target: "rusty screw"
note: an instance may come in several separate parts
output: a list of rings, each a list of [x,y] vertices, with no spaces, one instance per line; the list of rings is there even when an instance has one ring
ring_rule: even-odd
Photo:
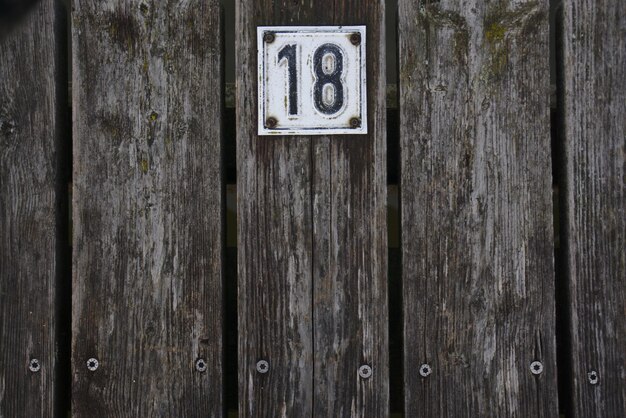
[[[271,117],[267,119],[265,123],[266,128],[271,129],[275,128],[278,122],[274,117]]]
[[[359,33],[354,33],[350,35],[350,41],[353,45],[357,46],[361,44],[361,34]]]
[[[356,117],[350,119],[350,127],[354,129],[359,128],[361,125],[361,119]]]
[[[273,43],[275,40],[275,34],[272,32],[265,32],[263,38],[264,42],[269,43]]]

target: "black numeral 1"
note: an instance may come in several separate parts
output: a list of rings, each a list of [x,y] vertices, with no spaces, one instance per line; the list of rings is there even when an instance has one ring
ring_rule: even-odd
[[[297,75],[296,54],[297,50],[296,45],[286,45],[279,51],[278,56],[279,62],[286,58],[288,65],[288,73],[289,95],[289,115],[298,115],[298,102]]]

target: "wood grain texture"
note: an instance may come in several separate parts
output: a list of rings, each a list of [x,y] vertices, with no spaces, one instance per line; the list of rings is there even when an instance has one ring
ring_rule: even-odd
[[[108,416],[168,417],[173,416],[222,416],[222,302],[224,219],[222,168],[222,48],[220,7],[218,1],[154,2],[74,0],[73,7],[74,199],[73,308],[73,415],[79,417]],[[91,357],[99,359],[99,368],[93,373],[85,365]],[[197,359],[205,359],[208,369],[201,373],[194,368]]]
[[[386,159],[386,97],[384,1],[343,1],[334,2],[333,25],[366,25],[368,136],[336,136],[311,139],[314,174],[312,180],[313,224],[313,287],[314,383],[314,417],[383,417],[389,414],[388,328],[387,284]],[[374,373],[369,379],[361,379],[357,373],[360,366],[368,364]]]
[[[62,57],[65,40],[62,13],[52,0],[43,0],[8,33],[0,29],[0,145],[0,417],[52,417],[59,403],[55,395],[57,387],[57,313],[55,305],[58,274],[58,198],[61,185],[57,158],[61,150],[64,123],[62,113],[67,107],[63,72],[67,67]],[[36,374],[28,370],[30,359],[38,359],[41,368]]]
[[[237,4],[237,96],[239,292],[239,356],[240,416],[387,416],[388,410],[386,253],[385,204],[385,110],[383,31],[384,8],[381,1],[366,2],[346,1],[289,2],[239,0]],[[262,25],[344,25],[367,24],[369,136],[297,137],[258,137],[256,132],[257,108],[256,27]],[[370,364],[375,372],[369,380],[359,379],[357,372],[361,364]],[[268,374],[257,373],[256,364],[262,358],[271,364]]]
[[[568,274],[570,282],[571,340],[571,392],[575,417],[626,417],[626,151],[626,8],[623,2],[575,0],[563,3],[563,75],[565,123],[565,160],[563,204],[566,210],[565,241]],[[598,383],[590,384],[590,375],[595,371]]]
[[[406,415],[412,417],[557,417],[553,240],[552,224],[549,92],[548,1],[498,1],[446,0],[435,2],[400,0],[399,5],[401,180],[402,247],[404,310],[404,370]],[[539,360],[545,369],[539,376],[531,374],[530,363]],[[418,372],[422,363],[432,366],[432,374],[424,379]]]

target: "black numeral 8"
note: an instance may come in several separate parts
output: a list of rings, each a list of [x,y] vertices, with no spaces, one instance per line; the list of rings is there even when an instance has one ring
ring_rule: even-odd
[[[342,108],[344,101],[344,90],[341,78],[343,71],[343,55],[339,47],[334,44],[327,43],[319,47],[314,54],[313,60],[314,70],[316,81],[314,85],[314,105],[322,114],[331,115],[336,113]],[[333,57],[332,63],[334,63],[332,70],[328,72],[328,68],[324,67],[325,63],[323,58],[331,54]],[[328,100],[325,96],[325,86],[332,85],[334,94],[332,100]]]

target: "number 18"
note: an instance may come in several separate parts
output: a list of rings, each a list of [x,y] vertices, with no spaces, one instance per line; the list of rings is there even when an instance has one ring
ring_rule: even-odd
[[[318,111],[326,115],[333,115],[340,111],[344,103],[344,86],[341,78],[343,73],[343,54],[338,44],[326,43],[317,48],[313,56],[313,70],[315,77],[315,82],[313,86],[313,104]],[[283,47],[278,53],[278,63],[286,61],[288,77],[288,99],[289,103],[288,110],[289,115],[298,115],[298,85],[297,44],[290,44]]]

